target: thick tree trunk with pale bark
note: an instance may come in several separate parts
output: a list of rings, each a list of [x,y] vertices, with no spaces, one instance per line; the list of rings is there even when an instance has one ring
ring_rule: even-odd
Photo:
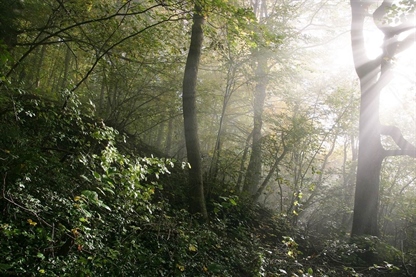
[[[190,47],[186,63],[183,82],[183,107],[184,125],[186,146],[188,162],[192,166],[189,170],[189,197],[190,213],[200,213],[205,220],[207,217],[207,212],[205,202],[202,173],[202,169],[200,149],[200,144],[198,134],[198,129],[196,109],[196,89],[198,70],[203,40],[203,31],[202,27],[204,23],[204,19],[201,13],[201,8],[196,5],[194,13]]]
[[[385,0],[372,14],[375,24],[385,35],[382,55],[373,60],[369,59],[366,53],[363,34],[365,18],[368,14],[367,10],[372,1],[351,0],[352,19],[351,30],[351,38],[355,68],[360,81],[361,96],[359,126],[359,145],[353,223],[351,235],[356,236],[366,235],[379,236],[378,219],[380,174],[383,160],[386,156],[402,155],[416,156],[416,148],[404,139],[397,127],[381,125],[379,117],[379,101],[381,91],[385,88],[392,78],[391,67],[391,61],[395,54],[406,49],[414,38],[415,34],[411,34],[399,44],[397,36],[404,31],[414,28],[406,22],[396,27],[391,27],[381,22],[386,22],[383,18],[392,2],[391,0]],[[391,136],[400,150],[385,150],[381,143],[381,135]]]

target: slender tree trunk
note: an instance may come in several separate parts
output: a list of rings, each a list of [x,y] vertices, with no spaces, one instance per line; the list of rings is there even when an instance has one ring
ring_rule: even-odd
[[[351,207],[351,203],[353,203],[354,187],[354,180],[356,172],[357,158],[357,151],[355,143],[355,139],[354,135],[350,135],[348,140],[345,141],[344,144],[342,172],[343,184],[343,202],[346,207]],[[349,232],[351,228],[351,224],[352,218],[350,213],[344,212],[342,218],[341,223],[341,227],[345,232]],[[351,163],[350,168],[347,168],[347,156],[348,158],[347,151],[349,146],[351,149]]]
[[[258,47],[252,51],[254,60],[257,62],[256,77],[256,83],[254,95],[254,101],[253,105],[254,107],[252,139],[252,149],[249,162],[244,180],[243,191],[250,196],[255,198],[261,180],[262,158],[262,141],[261,143],[262,135],[262,125],[263,121],[262,119],[266,94],[266,90],[268,82],[268,67],[267,69],[268,60],[262,47]],[[259,1],[252,2],[253,6],[253,10],[260,22],[265,18],[267,18],[267,0]]]
[[[327,168],[328,163],[330,158],[335,150],[336,142],[338,140],[339,136],[339,132],[335,131],[333,135],[334,136],[331,141],[331,145],[328,152],[324,155],[323,161],[319,170],[321,173],[314,182],[316,185],[315,189],[311,192],[310,196],[302,203],[302,211],[301,209],[299,215],[302,215],[304,211],[306,211],[311,204],[312,204],[314,199],[319,195],[321,187],[323,183],[323,178],[324,174],[323,174]],[[327,136],[325,136],[321,143],[321,145],[323,144],[326,139]],[[332,128],[336,128],[335,124]],[[304,176],[306,172],[302,175]],[[314,157],[313,161],[316,158]],[[304,177],[302,177],[303,181]]]
[[[283,144],[283,150],[282,154],[277,157],[276,158],[274,163],[269,172],[265,178],[262,183],[257,190],[253,197],[253,202],[257,202],[265,189],[267,186],[271,178],[275,172],[276,170],[278,173],[278,168],[280,163],[288,152],[288,148]]]
[[[155,145],[158,149],[162,149],[163,145],[162,143],[165,135],[166,122],[161,122],[158,127],[157,130],[157,134],[156,145]]]
[[[255,195],[257,191],[261,178],[262,158],[261,151],[262,145],[261,141],[262,135],[262,119],[266,95],[267,79],[267,58],[259,56],[262,54],[257,52],[258,58],[257,71],[256,75],[257,79],[257,83],[255,88],[254,99],[254,107],[252,141],[252,150],[244,182],[243,191],[247,193],[251,196]]]
[[[246,140],[244,149],[240,164],[240,168],[237,183],[237,187],[240,192],[244,191],[243,190],[243,185],[242,185],[245,165],[249,147],[250,140],[252,139],[252,131],[248,136]]]
[[[37,58],[36,65],[36,71],[34,75],[34,82],[35,88],[39,88],[40,87],[41,79],[42,66],[44,59],[46,51],[46,45],[43,45],[40,50],[39,58]]]
[[[185,138],[188,162],[190,163],[191,167],[189,170],[189,197],[190,213],[200,213],[205,220],[207,217],[207,212],[205,202],[202,173],[202,167],[200,149],[200,142],[198,136],[198,129],[196,109],[196,89],[198,70],[201,54],[203,39],[203,31],[202,27],[204,22],[200,6],[196,5],[193,18],[193,23],[191,37],[190,47],[187,59],[186,64],[183,82],[183,108],[184,124]]]
[[[171,117],[168,122],[167,133],[165,145],[165,149],[164,151],[166,155],[170,156],[172,140],[173,132],[173,117]]]
[[[72,57],[71,49],[67,46],[66,52],[65,53],[64,68],[62,76],[61,85],[61,90],[62,90],[66,89],[68,82],[69,76],[69,72],[71,61],[71,55]]]
[[[105,97],[106,93],[108,90],[108,82],[106,74],[106,67],[105,63],[103,63],[102,76],[100,91],[98,103],[98,109],[97,107],[98,114],[102,117],[107,117],[107,108],[108,104],[105,101]]]
[[[215,182],[218,174],[219,166],[219,161],[221,156],[222,144],[222,139],[226,133],[226,127],[227,119],[226,112],[228,105],[231,96],[234,91],[235,77],[235,73],[236,69],[234,63],[233,65],[232,60],[228,68],[227,77],[227,82],[225,91],[220,119],[214,150],[212,160],[210,165],[209,174],[209,178],[210,182]]]

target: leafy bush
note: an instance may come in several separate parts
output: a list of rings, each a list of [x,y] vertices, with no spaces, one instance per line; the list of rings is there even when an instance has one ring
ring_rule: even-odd
[[[160,174],[169,173],[168,167],[174,164],[169,160],[150,158],[134,158],[119,152],[116,146],[121,137],[116,130],[108,127],[93,117],[92,108],[83,106],[72,96],[71,101],[63,110],[56,103],[20,91],[10,93],[0,101],[0,131],[3,135],[0,139],[2,194],[0,201],[2,216],[0,220],[0,236],[2,243],[0,269],[4,274],[39,274],[67,276],[96,274],[98,269],[105,269],[103,274],[113,266],[117,268],[125,247],[122,243],[125,236],[130,236],[143,225],[148,223],[157,205],[151,203],[152,195],[159,185],[154,181],[146,181],[147,176],[154,176],[155,181]]]

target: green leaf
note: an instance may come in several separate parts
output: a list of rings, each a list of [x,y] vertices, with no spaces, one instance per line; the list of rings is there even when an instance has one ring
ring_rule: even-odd
[[[229,200],[232,205],[235,206],[237,205],[237,201],[236,203],[235,199],[231,198]]]
[[[189,244],[188,250],[192,252],[197,252],[197,246],[193,244]]]
[[[101,207],[102,207],[108,210],[109,211],[111,211],[111,208],[105,204],[101,201],[98,201],[98,206]]]
[[[9,269],[12,268],[12,265],[4,264],[0,263],[0,270],[4,271]]]
[[[97,172],[94,171],[93,173],[94,177],[98,180],[101,180],[101,175]]]
[[[99,203],[98,202],[98,196],[97,192],[88,190],[85,190],[81,192],[81,196],[82,195],[88,200],[95,204]]]

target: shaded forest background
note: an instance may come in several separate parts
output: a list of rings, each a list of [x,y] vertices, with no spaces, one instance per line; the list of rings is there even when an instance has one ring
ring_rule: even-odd
[[[0,207],[0,274],[7,276],[394,276],[414,276],[416,272],[416,166],[414,158],[403,156],[386,158],[381,169],[378,220],[379,235],[350,240],[357,164],[360,90],[352,59],[350,37],[350,3],[346,1],[200,1],[33,0],[17,1],[0,0],[0,164],[1,184]],[[184,131],[183,80],[196,13],[204,19],[202,48],[196,85],[196,116],[206,217],[195,211],[194,200],[190,199],[189,164]],[[398,126],[409,143],[416,143],[415,55],[403,56],[395,63],[396,79],[381,95],[380,118],[383,123]],[[386,137],[381,141],[386,148],[394,147],[394,141]],[[414,8],[415,1],[402,1]]]

